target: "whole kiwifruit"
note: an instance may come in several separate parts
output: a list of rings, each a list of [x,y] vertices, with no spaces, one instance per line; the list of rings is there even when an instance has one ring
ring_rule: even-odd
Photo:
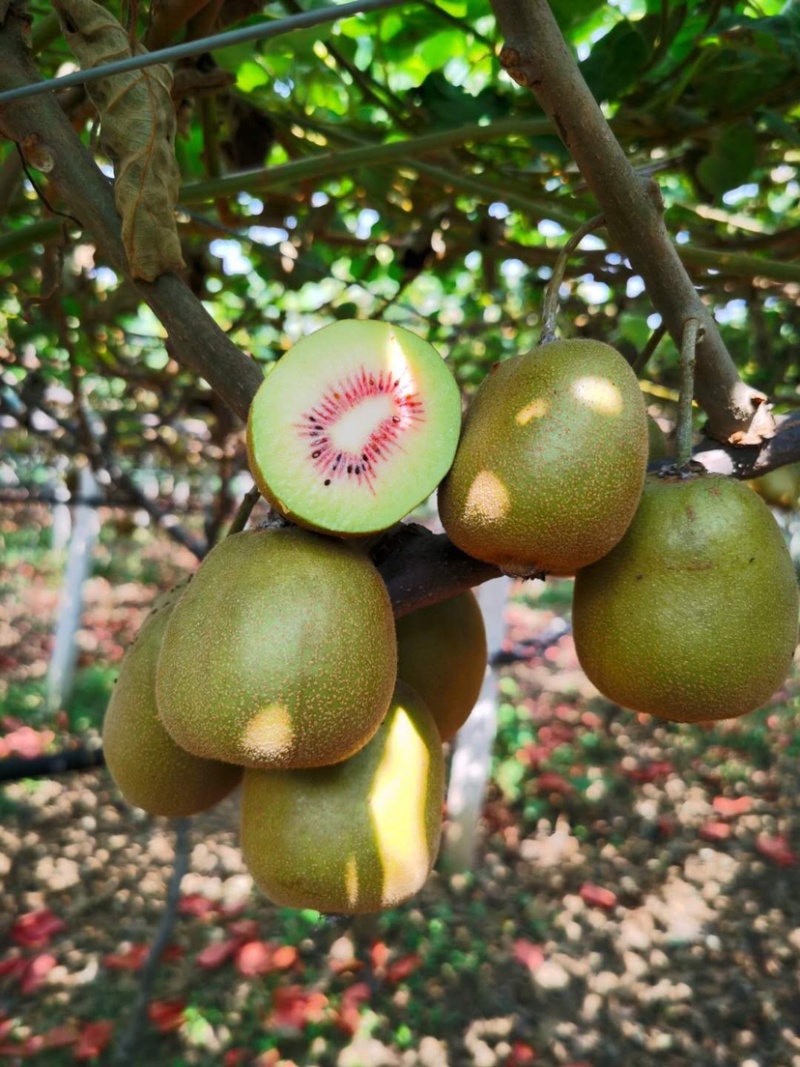
[[[608,555],[576,575],[573,602],[573,631],[578,659],[589,678],[605,697],[625,707],[675,721],[707,721],[739,716],[764,705],[784,681],[792,663],[798,632],[798,591],[792,562],[781,532],[764,502],[740,482],[714,474],[685,477],[648,477],[639,508],[625,536]]]
[[[161,720],[177,743],[196,755],[256,767],[298,767],[330,764],[351,756],[374,734],[387,710],[396,678],[396,642],[393,613],[385,586],[371,561],[349,544],[293,527],[248,531],[227,537],[207,555],[167,624],[157,670],[157,696]]]
[[[746,483],[759,494],[769,506],[785,511],[791,511],[797,508],[800,497],[800,464],[794,463],[779,467]]]
[[[301,770],[245,771],[241,813],[241,843],[244,859],[257,885],[278,905],[344,914],[374,912],[399,905],[419,890],[427,878],[438,851],[444,793],[444,769],[440,736],[432,717],[419,696],[410,688],[399,682],[388,713],[374,737],[354,757],[333,766]]]
[[[306,527],[347,536],[376,532],[394,524],[432,493],[452,463],[461,427],[461,396],[451,373],[432,346],[413,333],[388,322],[341,320],[298,341],[268,374],[253,400],[248,417],[247,444],[250,468],[260,490],[278,511]]]
[[[496,365],[478,389],[468,413],[454,463],[439,489],[439,511],[447,534],[459,548],[478,559],[493,563],[510,575],[528,576],[540,573],[568,575],[606,554],[626,531],[641,494],[648,456],[648,435],[645,408],[636,375],[622,356],[610,346],[595,340],[559,340]]]
[[[104,718],[102,734],[105,760],[113,779],[127,801],[151,814],[175,817],[192,815],[211,807],[232,791],[241,779],[242,769],[231,764],[199,758],[188,753],[175,743],[158,719],[155,688],[156,664],[166,625],[186,585],[186,580],[158,598],[122,661],[119,674]]]
[[[398,657],[398,678],[412,686],[420,695],[433,716],[444,742],[450,740],[465,722],[478,699],[487,666],[487,643],[482,613],[476,597],[470,590],[445,600],[419,609],[397,619]]]

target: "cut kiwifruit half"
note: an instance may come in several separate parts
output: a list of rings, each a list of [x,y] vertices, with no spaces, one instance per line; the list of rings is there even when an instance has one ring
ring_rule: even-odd
[[[262,494],[280,513],[309,528],[346,536],[377,532],[392,526],[432,493],[452,465],[461,427],[460,394],[454,379],[438,353],[425,340],[402,328],[387,322],[340,320],[299,341],[278,361],[259,389],[249,411],[247,442],[251,472]]]

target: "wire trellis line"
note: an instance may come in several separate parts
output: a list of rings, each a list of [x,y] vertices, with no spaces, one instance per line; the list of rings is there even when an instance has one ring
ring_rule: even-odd
[[[0,92],[0,105],[46,92],[59,90],[101,79],[105,77],[191,56],[236,44],[272,38],[297,30],[310,28],[360,14],[364,14],[401,5],[409,0],[352,0],[352,1],[256,24],[167,47],[159,50],[118,60],[58,77],[17,87]]]

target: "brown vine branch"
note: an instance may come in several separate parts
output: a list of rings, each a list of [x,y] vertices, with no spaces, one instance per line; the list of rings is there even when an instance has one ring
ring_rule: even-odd
[[[685,323],[680,352],[680,388],[677,419],[675,458],[676,466],[681,467],[689,463],[692,452],[692,419],[697,345],[701,337],[701,329],[697,320],[692,318]]]
[[[742,382],[714,321],[687,274],[665,227],[660,193],[654,180],[637,176],[583,78],[574,57],[558,27],[547,0],[491,0],[505,43],[500,55],[501,64],[515,81],[533,92],[569,150],[605,216],[610,233],[645,282],[648,294],[664,321],[676,345],[680,347],[684,322],[695,317],[705,332],[697,352],[696,396],[709,418],[710,433],[721,440],[755,444],[770,434],[770,427],[750,428],[765,397]]]
[[[545,345],[556,338],[556,323],[559,307],[559,293],[569,258],[577,249],[583,238],[605,224],[604,216],[600,214],[586,221],[567,241],[559,253],[545,291],[542,307],[542,319],[539,345]]]
[[[124,1065],[131,1064],[147,1022],[147,1011],[162,956],[172,938],[177,924],[181,884],[190,866],[190,821],[187,817],[174,820],[175,838],[173,869],[168,888],[164,912],[140,976],[138,993],[127,1027],[113,1051],[111,1059],[113,1064]]]
[[[49,183],[97,243],[104,258],[117,271],[130,279],[129,268],[121,240],[121,223],[114,202],[112,189],[79,139],[52,93],[0,105],[0,133],[19,144],[33,143],[48,151],[52,166],[48,174]],[[168,331],[170,346],[182,364],[206,380],[241,418],[245,419],[251,398],[263,379],[260,369],[232,343],[177,274],[167,272],[151,283],[131,282]],[[26,27],[23,4],[15,0],[0,31],[0,90],[40,80],[38,72],[28,55],[24,39]]]

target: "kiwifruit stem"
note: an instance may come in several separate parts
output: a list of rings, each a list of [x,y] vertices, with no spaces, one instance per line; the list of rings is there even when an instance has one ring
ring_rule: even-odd
[[[542,309],[542,325],[539,343],[540,347],[556,339],[556,323],[559,307],[559,293],[569,257],[577,248],[584,237],[605,225],[605,215],[599,214],[584,222],[568,240],[557,257],[552,274],[544,293]]]
[[[681,468],[690,462],[692,455],[692,412],[694,388],[695,356],[696,346],[701,334],[700,321],[695,318],[688,318],[684,324],[680,356],[680,386],[677,413],[676,438],[676,467]]]
[[[252,511],[260,496],[260,492],[257,486],[253,486],[244,496],[226,536],[237,533],[242,531],[246,525]]]

